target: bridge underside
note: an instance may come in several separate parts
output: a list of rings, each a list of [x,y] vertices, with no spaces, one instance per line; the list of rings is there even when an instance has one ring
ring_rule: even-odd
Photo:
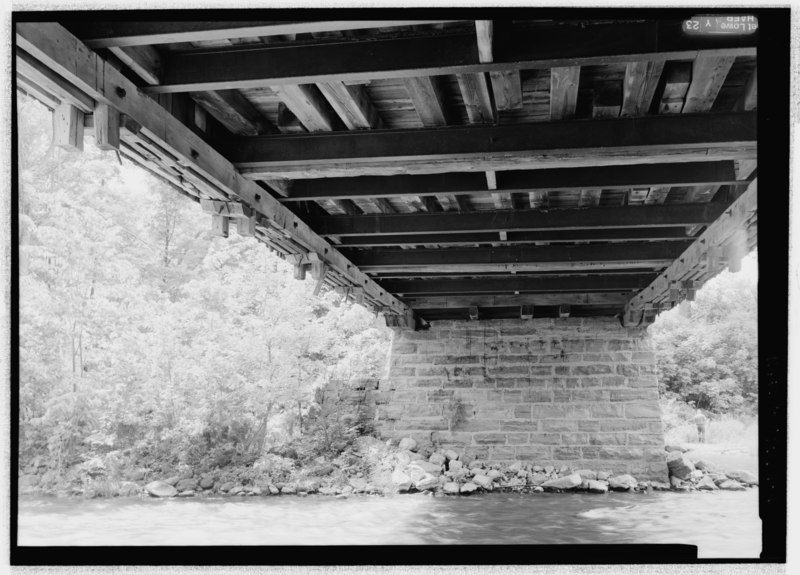
[[[692,296],[701,284],[726,266],[733,268],[756,243],[756,35],[706,37],[684,34],[681,21],[651,21],[645,12],[636,20],[477,20],[232,22],[82,21],[15,23],[16,86],[54,109],[54,144],[80,151],[85,130],[94,130],[96,145],[136,162],[200,204],[217,235],[252,235],[294,266],[298,280],[310,275],[318,289],[333,289],[379,313],[396,329],[388,405],[381,416],[385,432],[439,433],[481,457],[585,462],[599,458],[644,473],[662,473],[654,451],[660,442],[653,360],[640,331],[658,312]],[[445,419],[446,402],[470,407],[457,428],[425,419],[430,411]]]

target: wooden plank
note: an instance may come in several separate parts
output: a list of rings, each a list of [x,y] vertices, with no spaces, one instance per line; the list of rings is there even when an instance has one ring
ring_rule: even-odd
[[[161,80],[162,68],[161,57],[157,50],[151,46],[133,46],[131,47],[111,47],[110,51],[148,84],[153,85],[159,84]]]
[[[335,205],[346,214],[351,215],[359,215],[364,213],[352,200],[346,199],[340,200],[331,200]]]
[[[69,151],[83,151],[84,119],[84,113],[70,103],[63,103],[53,111],[53,145]]]
[[[726,206],[714,203],[683,205],[602,207],[593,209],[527,210],[424,214],[368,215],[357,217],[333,216],[321,218],[313,223],[315,228],[321,235],[347,236],[366,235],[408,235],[428,233],[523,231],[594,228],[622,228],[680,226],[710,223],[721,214]]]
[[[568,119],[574,117],[576,108],[580,73],[580,66],[570,66],[568,67],[555,67],[551,69],[550,98],[550,119],[555,120]]]
[[[491,187],[487,190],[487,181],[482,173],[451,173],[427,175],[371,176],[296,180],[289,196],[281,200],[287,202],[341,198],[354,198],[399,197],[433,195],[486,195],[499,190],[509,193],[526,193],[534,191],[564,191],[583,188],[624,189],[635,187],[712,185],[730,185],[738,182],[734,162],[730,161],[712,162],[690,162],[677,164],[639,164],[623,166],[605,166],[586,168],[523,170],[504,171],[498,176],[492,171]]]
[[[458,22],[458,20],[390,20],[316,21],[186,21],[167,22],[162,21],[90,21],[92,22],[70,24],[70,29],[90,48],[101,48],[113,46],[129,46],[207,41],[260,36],[266,37],[338,31]]]
[[[528,191],[528,201],[531,209],[546,209],[548,206],[548,191]]]
[[[464,104],[470,123],[474,124],[479,123],[492,123],[496,122],[496,112],[492,102],[485,74],[458,74],[457,79]]]
[[[316,86],[310,85],[282,85],[270,87],[275,93],[295,115],[310,132],[345,130],[344,124],[330,107]]]
[[[51,110],[59,106],[62,101],[56,96],[26,77],[17,71],[16,78],[16,86],[17,90],[30,97],[35,99],[43,104]]]
[[[737,111],[743,111],[752,110],[757,108],[757,67],[748,79],[741,98],[737,102],[735,109]]]
[[[525,232],[500,232],[506,234],[505,242],[509,244],[519,244],[539,242],[558,243],[582,241],[617,242],[635,240],[671,241],[689,239],[684,227],[670,227],[638,228],[587,229],[575,230],[553,230]],[[496,242],[498,232],[471,232],[464,233],[362,236],[347,236],[340,239],[340,247],[363,247],[410,246],[432,244],[459,246],[464,245],[487,244]],[[382,213],[395,213],[386,211]]]
[[[590,190],[581,190],[580,194],[579,207],[594,207],[599,206],[600,201],[602,193],[602,189],[592,189]]]
[[[438,202],[436,198],[432,196],[421,196],[420,199],[424,208],[426,212],[431,213],[442,212],[442,206]]]
[[[576,292],[580,293],[609,291],[616,292],[640,289],[648,284],[656,277],[657,273],[632,274],[594,274],[581,276],[525,275],[467,279],[381,280],[381,284],[387,291],[407,297],[413,294],[505,294],[517,292],[521,294],[539,292],[543,293]]]
[[[396,213],[396,210],[387,199],[383,198],[374,198],[373,201],[380,211],[384,214],[391,214]]]
[[[35,58],[23,49],[18,47],[15,51],[17,72],[22,74],[29,80],[56,97],[63,103],[70,103],[84,113],[91,113],[95,105],[95,101],[74,85],[42,64]]]
[[[476,20],[475,23],[478,51],[479,61],[482,63],[488,63],[493,62],[493,21],[489,20]]]
[[[691,82],[692,70],[692,62],[668,62],[665,66],[664,75],[665,83],[659,108],[659,112],[663,114],[680,114],[684,105],[685,97]]]
[[[710,111],[736,57],[728,56],[714,56],[707,54],[699,54],[692,64],[692,79],[686,95],[686,100],[681,113],[690,113],[705,112]]]
[[[423,126],[429,127],[446,125],[448,122],[447,112],[443,97],[436,77],[422,77],[418,78],[407,78],[404,83],[414,107],[418,114]]]
[[[317,87],[338,115],[346,127],[351,130],[372,128],[379,129],[383,127],[382,120],[362,85],[348,85],[342,82],[319,83]]]
[[[504,36],[504,49],[494,54],[494,62],[479,62],[478,47],[473,34],[451,34],[303,44],[288,46],[266,45],[255,47],[172,53],[165,61],[165,72],[162,84],[148,89],[155,92],[205,91],[209,90],[341,81],[348,82],[378,79],[448,75],[618,63],[643,60],[674,60],[695,58],[699,50],[712,49],[719,56],[755,56],[757,35],[706,38],[685,35],[673,22],[650,22],[601,26],[575,27],[540,27],[535,30],[536,38],[532,41],[530,27],[513,25]]]
[[[645,204],[649,205],[658,204],[663,204],[667,197],[670,191],[671,187],[652,187],[649,191],[645,200]]]
[[[496,209],[512,209],[513,207],[512,201],[510,193],[491,192],[491,194],[494,205]],[[495,171],[486,171],[485,176],[488,190],[497,190],[497,179]]]
[[[269,220],[271,227],[282,231],[303,249],[318,253],[346,282],[365,287],[371,301],[389,308],[393,313],[406,314],[410,309],[361,272],[330,244],[317,235],[311,228],[263,190],[260,186],[238,174],[231,163],[157,103],[140,92],[134,84],[58,24],[46,23],[16,23],[16,43],[50,68],[87,92],[90,97],[111,106],[141,124],[143,134],[159,142],[181,161],[185,163],[207,180],[248,205]]]
[[[95,141],[96,146],[102,150],[114,150],[119,151],[120,147],[120,116],[117,110],[107,105],[102,103],[95,106],[93,117],[94,121]]]
[[[233,134],[252,136],[263,134],[274,134],[279,133],[278,129],[256,109],[254,105],[237,90],[221,90],[206,92],[194,92],[190,94],[193,100],[199,104]]]
[[[623,101],[620,115],[624,117],[642,116],[647,114],[664,67],[664,61],[641,61],[627,63],[625,78],[623,86]]]
[[[622,82],[616,81],[602,82],[594,92],[592,118],[615,118],[619,116],[621,110],[623,98]]]
[[[521,110],[523,105],[520,70],[502,70],[489,72],[496,110],[500,111]]]
[[[472,211],[472,206],[468,197],[463,195],[457,195],[452,197],[454,197],[457,204],[458,210],[459,212],[464,213]]]
[[[630,190],[628,197],[628,205],[640,205],[644,204],[646,200],[650,193],[650,188],[635,188]]]
[[[648,304],[668,298],[673,281],[683,278],[694,269],[707,263],[709,250],[718,251],[725,249],[727,245],[741,240],[736,237],[740,230],[747,229],[746,223],[757,213],[757,181],[753,181],[742,195],[712,223],[706,229],[695,242],[668,267],[643,289],[628,301],[625,307],[625,313],[641,309]]]
[[[278,109],[278,128],[281,133],[305,133],[307,131],[296,116],[292,112],[283,102],[279,102]]]
[[[495,295],[443,296],[419,297],[404,298],[405,302],[415,310],[420,311],[431,309],[449,309],[466,308],[472,305],[485,308],[490,307],[506,307],[515,306],[528,307],[558,305],[566,304],[571,305],[623,305],[627,301],[628,295],[624,293],[610,293],[598,292],[596,293],[543,293],[512,295]]]
[[[559,318],[566,318],[570,316],[571,309],[569,304],[560,304],[558,307],[558,314]]]
[[[356,133],[299,135],[289,138],[266,136],[232,138],[229,150],[231,160],[253,178],[298,177],[298,173],[314,177],[348,175],[439,172],[472,170],[541,168],[574,166],[691,161],[755,157],[757,112],[725,113],[694,116],[653,116],[592,121],[578,120],[491,126],[450,126],[432,130],[361,131]]]

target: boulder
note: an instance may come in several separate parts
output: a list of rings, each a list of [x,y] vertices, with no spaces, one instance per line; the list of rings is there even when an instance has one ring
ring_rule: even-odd
[[[326,486],[319,488],[319,492],[321,495],[325,495],[329,496],[332,495],[336,495],[337,491],[334,487]]]
[[[195,491],[193,490],[187,490],[181,492],[176,496],[181,497],[194,497],[195,495]]]
[[[666,445],[664,449],[668,452],[677,452],[684,453],[690,450],[686,447],[682,446],[672,444],[674,445]]]
[[[538,465],[534,465],[532,468],[532,471],[536,473],[544,471],[542,467]]]
[[[194,491],[197,486],[197,481],[193,479],[181,479],[175,484],[175,488],[180,492],[187,491]]]
[[[493,480],[486,475],[482,474],[476,474],[472,479],[472,483],[473,483],[482,488],[488,490],[492,489]]]
[[[449,482],[444,484],[443,490],[445,494],[454,495],[460,493],[460,487],[458,483],[454,482]]]
[[[549,465],[544,467],[544,472],[547,474],[549,474],[553,472],[554,471],[554,467],[551,465]]]
[[[455,471],[459,470],[463,468],[463,464],[461,461],[455,460],[449,460],[448,465],[448,470],[451,471]]]
[[[234,487],[235,484],[232,482],[226,482],[219,486],[219,491],[222,492],[227,492]]]
[[[262,495],[263,491],[261,487],[257,486],[253,486],[250,492],[254,495],[257,496]]]
[[[412,438],[404,438],[400,440],[399,447],[400,450],[416,451],[418,447],[417,441]]]
[[[606,481],[611,477],[612,473],[607,471],[598,471],[596,475],[596,479],[599,481]]]
[[[436,476],[440,475],[442,471],[442,465],[424,461],[415,461],[413,465],[419,467],[424,471],[428,473],[432,474]]]
[[[626,490],[635,489],[638,483],[637,480],[630,475],[626,474],[615,476],[613,476],[608,479],[609,488],[613,490]]]
[[[469,482],[461,486],[460,491],[461,494],[470,494],[474,492],[478,489],[478,487],[475,483]]]
[[[425,475],[416,481],[415,480],[414,486],[418,491],[422,491],[430,489],[435,489],[439,484],[438,479],[434,476],[430,474],[425,474]]]
[[[433,464],[441,466],[441,465],[445,463],[446,459],[444,455],[438,453],[434,453],[429,457],[428,461]]]
[[[651,485],[655,490],[659,490],[666,491],[670,489],[670,484],[666,482],[652,481],[651,480]]]
[[[412,461],[411,457],[410,452],[406,451],[401,451],[396,454],[396,460],[398,464],[402,467],[407,466]]]
[[[574,472],[580,475],[582,479],[587,480],[597,480],[597,473],[594,471],[586,469],[581,469]]]
[[[495,469],[492,469],[487,472],[487,477],[488,477],[494,481],[499,481],[502,476],[502,474],[499,470]]]
[[[533,472],[529,478],[529,482],[535,485],[541,485],[546,482],[547,482],[549,478],[546,474],[539,472]]]
[[[270,484],[268,487],[269,493],[272,495],[276,495],[280,493],[280,490],[274,485]]]
[[[559,470],[559,474],[563,475],[567,475],[570,473],[570,469],[569,466],[563,465]]]
[[[179,493],[176,488],[164,481],[152,481],[145,486],[145,489],[150,496],[157,497],[173,497]]]
[[[671,487],[675,488],[682,487],[684,483],[683,480],[680,479],[674,476],[670,476],[669,478],[669,482],[671,486]]]
[[[449,461],[451,460],[455,460],[459,459],[459,454],[453,450],[447,450],[444,454],[445,458]]]
[[[667,463],[670,475],[677,477],[684,480],[688,479],[692,471],[695,471],[694,464],[680,452],[670,452],[667,457]]]
[[[228,491],[228,495],[233,496],[238,495],[244,493],[246,493],[244,487],[240,485],[237,485]]]
[[[608,483],[604,481],[592,480],[587,480],[588,485],[587,488],[590,493],[606,493],[608,490]]]
[[[558,479],[553,479],[542,484],[541,487],[548,489],[560,489],[564,490],[568,489],[572,489],[580,486],[582,481],[580,475],[574,473]]]
[[[119,490],[119,497],[127,497],[139,494],[140,492],[140,488],[136,483],[127,481],[123,481],[120,485]]]
[[[215,482],[212,476],[205,476],[200,480],[199,485],[201,488],[205,489],[209,489],[213,487]]]
[[[742,484],[735,480],[728,479],[728,480],[723,481],[718,485],[719,489],[726,490],[742,491],[746,489]]]
[[[297,492],[296,488],[290,485],[286,485],[281,488],[280,492],[283,494],[293,494],[297,493]]]
[[[164,482],[174,487],[181,478],[180,475],[176,475],[165,479]]]
[[[508,472],[512,473],[516,473],[522,469],[522,462],[520,461],[515,461],[515,462],[508,466]]]
[[[718,488],[712,479],[708,476],[704,476],[697,484],[697,489],[708,490],[717,490]]]
[[[704,471],[712,471],[713,469],[711,465],[706,462],[702,460],[695,460],[697,461],[693,461],[693,463],[696,469]]]
[[[696,469],[692,471],[691,471],[689,475],[689,480],[694,481],[698,481],[702,478],[704,477],[704,473],[700,470]]]
[[[366,490],[367,482],[364,478],[355,477],[349,479],[349,483],[352,488],[354,492],[358,492]]]
[[[468,467],[471,469],[482,468],[483,466],[483,462],[477,459],[470,462]]]
[[[395,469],[391,476],[391,482],[395,490],[401,492],[408,491],[412,485],[412,481],[409,475],[398,469]]]
[[[532,491],[536,493],[540,493],[544,491],[544,489],[540,486],[535,486]]]
[[[759,481],[757,476],[747,471],[734,471],[726,473],[728,478],[739,482],[745,484],[749,484],[758,485]]]

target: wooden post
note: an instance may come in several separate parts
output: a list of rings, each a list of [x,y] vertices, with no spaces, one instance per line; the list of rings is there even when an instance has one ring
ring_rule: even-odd
[[[568,304],[560,304],[559,307],[558,311],[560,319],[561,318],[566,318],[570,316],[571,308],[572,307]]]
[[[255,230],[256,218],[253,216],[246,218],[236,218],[235,220],[236,222],[237,232],[240,236],[249,237],[253,237],[255,234]]]
[[[524,320],[529,320],[533,318],[533,314],[534,306],[532,305],[522,305],[520,308],[520,318]]]
[[[212,233],[217,236],[227,238],[229,233],[229,218],[225,216],[214,214],[212,214]]]
[[[306,264],[299,263],[294,265],[294,279],[299,280],[305,280],[306,274]]]
[[[690,301],[694,301],[697,289],[695,281],[691,280],[682,281],[683,287],[686,291],[686,300],[692,302]]]
[[[80,110],[71,104],[67,103],[62,103],[53,111],[53,141],[54,145],[70,151],[83,151],[84,115]]]
[[[117,110],[106,104],[97,104],[93,111],[96,146],[100,149],[105,151],[114,150],[118,151],[120,148],[120,116]]]

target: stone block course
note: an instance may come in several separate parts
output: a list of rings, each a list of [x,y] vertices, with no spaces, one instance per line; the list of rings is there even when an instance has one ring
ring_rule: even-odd
[[[384,437],[412,436],[426,442],[434,435],[439,445],[451,445],[468,457],[497,462],[519,460],[544,465],[607,469],[617,474],[629,473],[639,479],[667,480],[663,448],[663,426],[660,419],[654,352],[643,328],[622,328],[616,318],[571,318],[523,320],[496,320],[473,322],[449,321],[434,322],[429,330],[416,332],[395,330],[388,378],[372,396],[382,407],[375,412],[377,428]]]

